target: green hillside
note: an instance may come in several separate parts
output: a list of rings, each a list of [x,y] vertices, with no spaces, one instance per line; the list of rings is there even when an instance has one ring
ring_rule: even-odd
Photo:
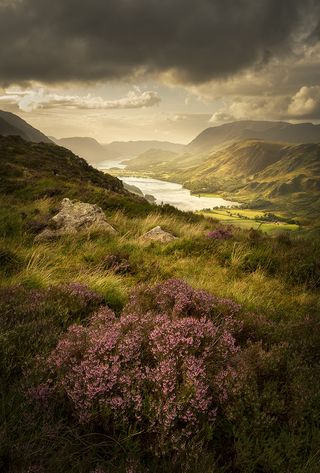
[[[254,208],[259,208],[269,210],[286,211],[290,216],[298,215],[309,222],[320,219],[320,144],[304,144],[294,145],[279,143],[266,142],[258,140],[244,140],[230,145],[220,150],[209,153],[198,153],[175,156],[146,153],[138,158],[129,161],[126,171],[144,172],[151,176],[170,180],[181,183],[195,193],[220,193]]]

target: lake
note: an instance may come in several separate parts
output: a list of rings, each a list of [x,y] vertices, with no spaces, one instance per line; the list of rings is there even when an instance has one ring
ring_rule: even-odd
[[[150,178],[136,177],[121,177],[121,180],[126,183],[137,187],[145,194],[150,194],[154,196],[157,204],[169,204],[183,211],[194,211],[218,207],[226,207],[239,206],[238,202],[233,202],[217,197],[199,197],[191,194],[189,190],[184,188],[179,184]]]
[[[113,168],[124,169],[126,166],[126,164],[122,164],[122,161],[116,160],[108,160],[100,162],[97,166],[96,164],[97,169],[101,170],[105,170]]]

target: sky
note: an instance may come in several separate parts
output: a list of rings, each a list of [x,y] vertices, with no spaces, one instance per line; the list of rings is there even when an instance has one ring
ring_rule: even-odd
[[[187,143],[205,128],[236,120],[248,119],[320,122],[320,0],[36,0],[0,0],[0,109],[14,112],[48,135],[57,138],[75,136],[90,136],[103,143],[119,140],[153,139]]]

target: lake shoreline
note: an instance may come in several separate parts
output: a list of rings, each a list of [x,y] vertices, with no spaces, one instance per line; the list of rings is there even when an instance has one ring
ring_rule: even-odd
[[[192,194],[190,190],[183,187],[182,183],[178,183],[161,179],[156,179],[152,177],[126,175],[122,175],[117,177],[127,184],[134,186],[140,189],[145,196],[147,194],[155,197],[155,203],[159,205],[164,204],[172,205],[181,210],[186,211],[194,211],[194,212],[206,209],[221,208],[238,208],[241,204],[238,202],[227,200],[220,196],[213,196],[211,197]]]

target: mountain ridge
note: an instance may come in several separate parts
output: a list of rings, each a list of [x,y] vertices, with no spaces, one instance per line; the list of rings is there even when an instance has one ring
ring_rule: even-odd
[[[15,135],[19,136],[24,139],[28,141],[39,143],[41,142],[46,143],[53,143],[47,136],[24,120],[17,115],[10,112],[0,110],[0,135],[4,136]]]
[[[208,128],[204,130],[198,135],[187,145],[186,149],[191,152],[203,152],[228,143],[246,139],[260,139],[265,141],[295,143],[316,143],[320,142],[320,125],[316,125],[311,123],[304,123],[292,124],[288,122],[264,121],[245,120],[243,121],[232,122],[217,126]]]

